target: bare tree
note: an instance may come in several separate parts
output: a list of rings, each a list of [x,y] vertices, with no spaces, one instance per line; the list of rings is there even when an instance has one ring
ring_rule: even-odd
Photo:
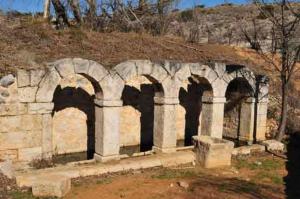
[[[54,9],[56,13],[57,23],[61,26],[65,25],[63,24],[69,25],[68,17],[66,11],[65,7],[64,6],[60,0],[52,0],[52,2]]]
[[[45,19],[49,18],[50,12],[50,0],[45,0],[44,3],[44,11],[43,16]]]
[[[258,30],[255,23],[255,34],[252,38],[248,37],[247,38],[254,47],[254,48],[264,59],[268,63],[273,66],[275,70],[279,73],[281,82],[281,92],[282,96],[281,103],[281,115],[279,127],[276,137],[277,140],[281,141],[285,135],[288,113],[288,104],[289,88],[295,73],[297,70],[297,63],[300,58],[300,42],[298,41],[300,26],[300,10],[295,8],[294,4],[287,0],[273,0],[271,5],[270,1],[260,0],[255,0],[254,2],[257,6],[260,12],[272,25],[271,29],[272,45],[273,50],[267,52],[261,48],[261,41],[257,38],[260,38],[258,34],[264,34],[263,32]],[[249,34],[244,31],[245,35],[249,35]]]
[[[79,24],[82,23],[81,11],[80,8],[79,1],[77,0],[69,0],[70,6],[72,10],[74,17]]]

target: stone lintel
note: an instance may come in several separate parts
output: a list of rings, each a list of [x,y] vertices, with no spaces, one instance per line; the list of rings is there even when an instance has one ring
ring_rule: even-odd
[[[99,154],[95,153],[94,155],[94,159],[99,162],[105,162],[120,160],[120,155],[113,155],[107,156],[103,156]]]
[[[123,104],[122,100],[103,100],[95,99],[94,102],[96,106],[103,107],[122,107],[123,105]]]
[[[54,103],[28,103],[28,110],[29,114],[45,114],[52,113],[52,112],[54,108]]]
[[[224,97],[219,97],[207,96],[203,96],[202,98],[202,102],[205,103],[212,103],[210,104],[215,103],[226,103],[226,98]]]
[[[154,97],[154,103],[158,105],[175,105],[179,104],[179,99],[177,98],[170,98],[158,97]]]

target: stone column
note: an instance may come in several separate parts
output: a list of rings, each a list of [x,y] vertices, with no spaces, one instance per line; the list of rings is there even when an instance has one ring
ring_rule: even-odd
[[[48,102],[50,103],[28,103],[28,113],[31,114],[35,114],[42,115],[42,158],[46,159],[51,158],[52,158],[53,152],[53,119],[52,115],[54,106],[54,103]]]
[[[268,102],[268,98],[266,97],[264,98],[259,100],[257,103],[256,127],[256,141],[262,141],[266,140],[267,122],[267,116]]]
[[[153,148],[155,152],[171,153],[176,151],[176,143],[177,139],[176,132],[176,107],[179,103],[179,102],[178,98],[173,98],[155,97],[154,100],[155,105],[154,110],[154,144]]]
[[[107,100],[97,100],[96,98],[95,103],[95,151],[94,158],[98,161],[104,162],[112,160],[119,160],[120,138],[120,130],[119,132],[120,124],[120,108],[122,105],[122,100],[105,101]]]
[[[255,110],[255,98],[251,97],[241,104],[241,111],[239,121],[239,138],[238,138],[240,141],[247,142],[250,146],[253,142],[254,134],[254,130]]]
[[[203,96],[202,99],[202,109],[200,119],[199,131],[199,135],[206,135],[217,138],[222,138],[223,130],[224,109],[224,105],[226,101],[226,97],[215,97]]]

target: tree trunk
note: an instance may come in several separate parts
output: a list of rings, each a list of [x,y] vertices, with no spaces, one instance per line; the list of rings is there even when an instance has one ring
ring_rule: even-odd
[[[285,134],[286,130],[287,119],[288,113],[288,82],[286,82],[286,79],[282,79],[282,93],[281,110],[281,118],[278,132],[276,136],[276,140],[281,141],[283,138]]]
[[[74,17],[79,25],[82,21],[80,8],[79,3],[79,1],[77,0],[70,0],[70,5],[73,12]]]
[[[65,8],[61,2],[59,1],[61,0],[52,0],[52,3],[54,7],[56,13],[57,23],[61,25],[64,25],[60,23],[62,23],[62,22],[67,25],[69,26],[68,18],[66,12]]]
[[[45,0],[44,3],[44,10],[43,17],[44,19],[48,19],[50,14],[50,0]]]
[[[97,7],[96,2],[95,0],[87,0],[87,2],[89,6],[89,8],[88,13],[89,17],[93,18],[96,17],[97,13],[96,15],[97,11]]]

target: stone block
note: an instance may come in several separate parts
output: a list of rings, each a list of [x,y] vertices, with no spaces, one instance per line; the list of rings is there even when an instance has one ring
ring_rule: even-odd
[[[75,73],[74,69],[73,60],[69,58],[65,58],[67,59],[62,59],[55,62],[53,64],[55,67],[57,71],[60,75],[62,77],[67,77],[71,75],[74,75]]]
[[[21,87],[25,87],[30,85],[30,72],[26,70],[20,69],[17,72],[17,83],[19,88]]]
[[[106,100],[117,100],[121,99],[122,94],[125,84],[121,77],[116,73],[108,75],[100,82],[99,82],[103,92],[103,98]]]
[[[90,61],[89,72],[88,70],[88,75],[94,79],[94,80],[98,82],[102,80],[104,77],[108,75],[108,71],[101,65],[96,62],[92,61]]]
[[[26,132],[16,132],[0,133],[0,150],[15,149],[25,148],[29,148],[41,146],[41,131],[28,131]]]
[[[30,102],[34,102],[35,100],[35,98],[38,87],[23,87],[18,89],[19,99],[20,102],[26,102],[24,103]]]
[[[46,72],[47,71],[40,69],[36,69],[38,70],[31,70],[30,73],[30,86],[38,86],[44,76]]]
[[[42,128],[42,116],[40,115],[21,115],[20,118],[21,119],[20,124],[20,129],[23,130],[31,131],[34,130],[41,130]]]
[[[168,76],[168,72],[164,69],[162,65],[158,64],[154,64],[153,66],[153,70],[150,76],[155,79],[155,80],[159,82],[163,82],[163,80],[165,80]]]
[[[12,104],[0,104],[0,116],[5,116],[3,115],[7,116],[16,115],[18,114],[18,104],[16,103]]]
[[[0,118],[0,133],[5,133],[17,131],[20,129],[20,116],[3,116],[1,117]]]
[[[153,67],[152,69],[152,67],[153,65],[151,61],[149,60],[136,60],[135,62],[137,70],[137,74],[140,75],[150,75],[152,72]]]
[[[52,174],[52,175],[43,176],[34,182],[32,188],[32,192],[34,196],[39,197],[64,197],[71,189],[71,179],[61,175],[56,175]]]
[[[3,162],[0,162],[0,173],[4,174],[7,178],[12,179],[14,176],[14,171],[13,164],[11,160],[7,160]]]
[[[128,81],[133,78],[137,76],[138,75],[137,70],[135,63],[135,61],[125,61],[127,62],[123,62],[119,64],[114,68],[116,71],[124,81]]]
[[[208,136],[194,136],[193,138],[195,146],[196,154],[196,159],[199,164],[206,168],[215,168],[219,167],[230,166],[231,164],[231,159],[233,147],[234,147],[234,143],[223,139],[215,138]]]
[[[13,75],[12,74],[8,74],[10,75],[5,76],[0,79],[0,86],[5,87],[3,88],[7,88],[15,82],[15,79]]]
[[[48,72],[41,82],[40,81],[38,92],[37,90],[36,101],[39,102],[52,102],[54,92],[61,79],[60,76],[57,71],[53,68],[48,71]]]
[[[263,141],[262,143],[266,148],[269,151],[284,151],[285,146],[284,145],[284,144],[276,140],[265,140],[267,141]]]
[[[88,74],[89,68],[90,63],[89,60],[87,60],[79,58],[74,58],[73,60],[75,73],[80,74]]]
[[[28,113],[31,114],[41,114],[52,113],[54,107],[54,103],[29,103],[28,106]]]
[[[182,63],[178,62],[166,61],[165,62],[163,65],[163,67],[168,73],[171,77],[174,77],[177,71],[179,71],[182,67]]]
[[[53,141],[53,129],[52,131],[53,125],[52,127],[53,122],[52,115],[50,114],[44,114],[42,117],[42,127],[43,125],[42,134],[42,150],[44,158],[48,158],[47,157],[52,155]]]
[[[189,64],[182,64],[182,66],[180,70],[176,72],[175,77],[181,81],[186,81],[190,76],[191,78],[191,73],[190,69]]]
[[[19,149],[18,156],[20,161],[31,161],[36,159],[40,159],[42,158],[41,154],[42,156],[42,148],[40,147],[36,147],[34,148],[25,148]]]
[[[13,161],[17,160],[18,156],[18,150],[12,149],[14,150],[1,150],[0,153],[0,159],[3,160],[13,160]]]

